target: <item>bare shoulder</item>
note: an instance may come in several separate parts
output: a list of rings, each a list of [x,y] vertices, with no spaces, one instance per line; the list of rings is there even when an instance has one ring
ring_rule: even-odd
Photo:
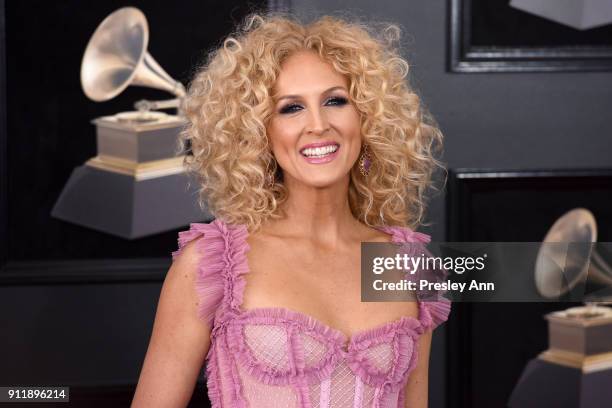
[[[188,243],[181,249],[179,254],[175,258],[171,267],[167,274],[166,279],[173,278],[177,275],[181,275],[185,278],[195,280],[198,270],[199,265],[204,255],[200,245],[199,244],[203,237],[200,237]]]
[[[199,270],[199,266],[204,255],[199,244],[200,237],[188,243],[182,248],[180,253],[175,258],[166,275],[162,288],[158,309],[158,313],[160,312],[159,307],[163,304],[170,304],[175,312],[179,312],[183,314],[186,320],[192,318],[197,322],[197,310],[200,300],[195,289],[195,284]]]
[[[194,286],[202,253],[196,239],[183,247],[174,260],[167,274],[161,289],[151,336],[132,404],[132,407],[186,406],[190,400],[201,368],[210,345],[210,330],[205,322],[198,318],[198,296]]]

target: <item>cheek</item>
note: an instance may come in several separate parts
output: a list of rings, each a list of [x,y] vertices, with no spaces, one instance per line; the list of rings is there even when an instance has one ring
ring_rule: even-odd
[[[340,125],[342,134],[350,141],[353,148],[360,149],[361,141],[361,130],[360,117],[356,111],[347,112],[346,116],[342,118],[342,121],[338,124]]]
[[[280,132],[281,126],[280,128],[275,121],[271,121],[266,128],[266,131],[269,145],[271,150],[274,152],[277,148],[282,142],[282,132]]]
[[[355,109],[349,116],[346,121],[343,129],[343,133],[350,139],[350,145],[351,147],[349,157],[351,162],[356,162],[360,154],[362,143],[360,116]]]
[[[280,126],[276,125],[277,126],[270,126],[267,130],[269,144],[272,151],[275,157],[283,156],[287,155],[287,152],[294,146],[296,142],[295,137],[288,128]]]
[[[351,109],[346,109],[341,117],[339,117],[340,121],[339,122],[343,129],[345,134],[349,134],[352,136],[360,137],[360,126],[361,128],[360,120],[360,116],[358,112],[355,107],[351,107]]]

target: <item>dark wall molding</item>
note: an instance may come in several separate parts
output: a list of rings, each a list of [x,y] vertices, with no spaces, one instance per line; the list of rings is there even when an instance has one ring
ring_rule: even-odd
[[[140,258],[127,260],[117,259],[89,260],[35,261],[7,262],[0,270],[0,286],[13,285],[73,284],[116,283],[129,283],[162,282],[170,265],[170,260],[166,258]]]
[[[612,177],[612,169],[536,169],[532,170],[494,169],[458,168],[449,170],[448,192],[446,201],[447,225],[446,237],[448,241],[459,241],[470,240],[469,232],[470,218],[467,210],[470,204],[471,189],[474,181],[491,179],[514,180],[558,177],[556,178],[573,177],[577,178],[584,177]]]
[[[472,43],[471,29],[473,0],[449,0],[448,7],[449,12],[448,21],[448,71],[459,73],[503,72],[577,72],[600,71],[612,71],[612,46],[556,46],[552,47],[502,46],[479,46]]]

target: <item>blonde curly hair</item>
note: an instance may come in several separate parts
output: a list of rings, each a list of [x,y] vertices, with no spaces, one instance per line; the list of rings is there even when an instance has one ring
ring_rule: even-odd
[[[400,225],[415,228],[423,221],[427,193],[435,166],[443,167],[433,154],[441,146],[442,134],[407,81],[409,66],[398,50],[400,30],[396,24],[386,24],[383,30],[375,31],[366,24],[326,15],[308,24],[300,23],[295,17],[280,13],[261,14],[251,13],[223,43],[221,47],[210,52],[206,61],[195,73],[182,107],[188,122],[180,137],[180,142],[187,151],[185,165],[196,175],[200,188],[200,205],[207,208],[213,215],[233,224],[245,224],[251,230],[257,230],[265,219],[283,217],[281,205],[289,195],[270,148],[266,126],[275,109],[271,93],[284,60],[297,51],[312,50],[348,78],[350,99],[361,116],[362,144],[368,146],[372,161],[368,177],[361,175],[357,162],[350,173],[349,198],[350,208],[356,218],[369,226]],[[271,187],[267,175],[270,170],[275,170],[276,181]]]

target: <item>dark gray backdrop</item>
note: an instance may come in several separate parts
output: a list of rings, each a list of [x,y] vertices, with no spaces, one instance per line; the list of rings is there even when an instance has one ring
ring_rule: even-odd
[[[349,9],[366,17],[399,22],[404,28],[407,55],[411,62],[411,79],[439,123],[445,135],[445,161],[449,167],[533,169],[544,168],[611,167],[612,73],[452,74],[446,72],[447,22],[447,2],[442,0],[379,1],[293,0],[292,7],[296,13],[316,15]],[[161,283],[152,283],[0,287],[0,351],[3,363],[0,372],[0,384],[76,384],[103,386],[135,383],[148,342]],[[436,332],[432,349],[430,397],[431,407],[443,407],[445,402],[444,326]],[[430,205],[431,227],[423,228],[437,240],[444,240],[444,196],[440,195]],[[45,234],[39,230],[26,230],[23,234]],[[162,36],[160,32],[155,43],[159,46]],[[164,67],[167,62],[154,55]],[[45,64],[34,59],[32,64]],[[99,12],[93,20],[103,17]],[[184,80],[185,71],[179,73]],[[76,75],[76,67],[70,67]]]

